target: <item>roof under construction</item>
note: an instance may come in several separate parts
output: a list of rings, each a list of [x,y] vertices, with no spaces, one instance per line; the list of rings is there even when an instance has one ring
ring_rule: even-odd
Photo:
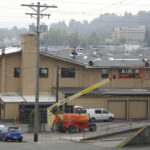
[[[145,50],[140,49],[134,50],[136,49],[130,50],[129,50],[122,48],[117,48],[119,47],[114,48],[104,47],[105,48],[95,49],[94,49],[76,50],[77,55],[73,59],[72,50],[73,49],[65,49],[52,51],[54,50],[51,50],[53,49],[44,51],[42,50],[41,54],[58,59],[65,61],[83,66],[87,68],[104,68],[123,67],[123,68],[130,67],[149,67],[150,51],[149,49],[143,49]],[[147,66],[146,64],[145,66],[145,62],[148,62]]]

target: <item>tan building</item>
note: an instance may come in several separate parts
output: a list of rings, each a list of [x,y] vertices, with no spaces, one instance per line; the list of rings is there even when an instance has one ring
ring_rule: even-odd
[[[64,49],[60,51],[40,51],[40,67],[39,71],[40,79],[39,78],[40,86],[40,96],[39,98],[41,111],[46,119],[45,111],[47,107],[55,102],[57,65],[60,67],[59,86],[59,98],[60,100],[73,94],[89,86],[113,75],[120,74],[132,75],[131,71],[135,68],[144,68],[144,73],[145,77],[133,78],[129,77],[129,79],[115,79],[102,87],[92,91],[69,103],[68,104],[67,111],[72,111],[74,105],[80,105],[86,108],[105,108],[115,114],[115,118],[128,119],[146,119],[150,118],[150,93],[149,89],[150,85],[150,71],[148,59],[150,55],[150,52],[145,50],[144,52],[141,50],[135,51],[131,53],[115,50],[108,50],[104,49],[98,50],[82,50],[77,52],[77,57],[73,58],[71,49]],[[21,49],[14,50],[10,51],[9,49],[3,47],[0,59],[0,100],[0,116],[2,120],[9,120],[18,118],[23,122],[29,122],[29,110],[34,109],[35,93],[35,78],[36,56],[36,36],[32,34],[22,35],[22,40]],[[139,73],[137,70],[136,74],[138,77]]]
[[[140,26],[136,28],[129,28],[125,27],[119,28],[114,28],[113,30],[112,39],[113,37],[113,42],[117,42],[121,40],[122,39],[128,41],[140,42],[144,42],[146,29],[145,26]]]

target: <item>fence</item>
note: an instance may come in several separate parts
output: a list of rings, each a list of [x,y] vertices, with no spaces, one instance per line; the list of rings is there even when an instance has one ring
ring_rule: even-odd
[[[105,135],[107,135],[115,133],[121,132],[132,129],[136,129],[144,126],[150,125],[150,120],[142,121],[135,121],[129,120],[131,121],[120,121],[108,122],[102,123],[104,122],[96,123],[97,127],[97,130],[93,132],[88,130],[89,129],[84,130],[80,132],[74,133],[72,134],[67,132],[65,133],[59,133],[55,131],[56,136],[60,138],[63,138],[73,140],[79,140],[93,137],[97,137]]]

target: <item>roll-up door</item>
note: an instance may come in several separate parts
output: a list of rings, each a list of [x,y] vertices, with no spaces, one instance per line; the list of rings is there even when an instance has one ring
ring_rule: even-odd
[[[139,100],[135,100],[133,101],[129,101],[129,118],[132,119],[146,119],[147,117],[147,101]]]
[[[109,100],[108,103],[108,110],[109,112],[114,114],[116,119],[126,119],[126,118],[127,114],[126,116],[127,112],[126,105],[126,101],[120,100]]]

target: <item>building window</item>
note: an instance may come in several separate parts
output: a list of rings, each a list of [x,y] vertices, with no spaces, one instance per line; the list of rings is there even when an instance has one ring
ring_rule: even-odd
[[[14,76],[15,78],[19,78],[20,76],[20,68],[14,68]]]
[[[73,68],[61,68],[61,78],[75,78],[75,69]]]
[[[129,74],[129,69],[119,69],[119,74]]]
[[[101,76],[101,78],[108,78],[109,76],[109,70],[107,69],[102,69]]]
[[[40,73],[39,71],[40,76],[39,74],[40,78],[48,78],[48,68],[40,68]]]
[[[119,76],[120,74],[119,78],[134,78],[134,77],[139,75],[139,70],[134,69],[130,69],[126,68],[124,69],[119,69]]]

